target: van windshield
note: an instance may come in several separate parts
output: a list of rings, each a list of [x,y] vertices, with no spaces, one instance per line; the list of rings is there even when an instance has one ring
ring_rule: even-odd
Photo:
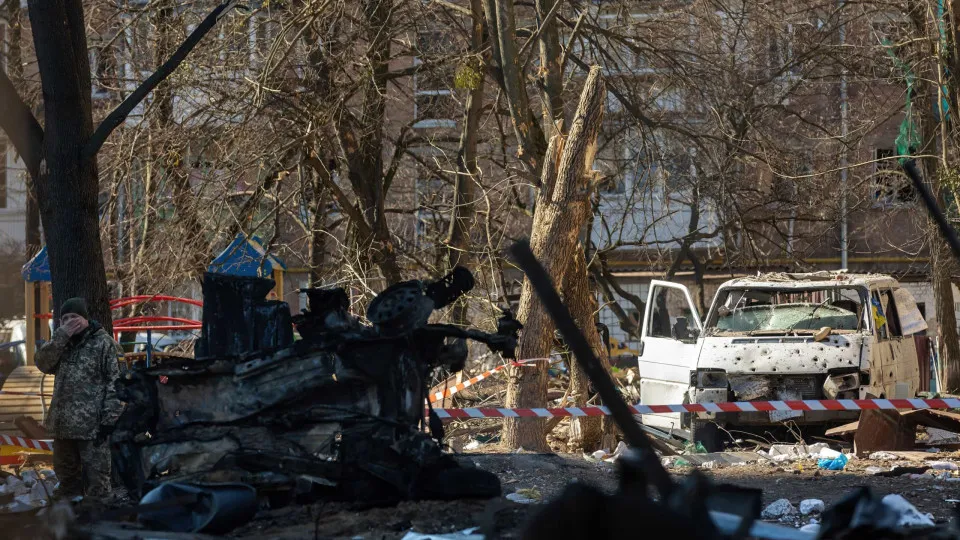
[[[812,334],[826,326],[839,333],[859,331],[863,318],[863,299],[867,290],[851,287],[830,287],[805,289],[789,288],[734,288],[722,290],[718,293],[717,306],[706,326],[706,333],[716,335],[765,335]]]

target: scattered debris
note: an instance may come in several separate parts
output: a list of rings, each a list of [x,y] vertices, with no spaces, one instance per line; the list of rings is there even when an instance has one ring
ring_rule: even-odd
[[[820,458],[817,463],[818,468],[828,470],[843,470],[848,462],[848,456],[841,454],[837,457],[832,459],[830,458]]]
[[[596,451],[591,454],[584,454],[584,459],[591,462],[601,462],[614,463],[628,448],[625,442],[620,441],[613,453],[606,449]],[[675,456],[667,456],[670,457],[677,457]]]
[[[896,460],[900,458],[896,455],[889,452],[881,451],[879,452],[874,452],[869,455],[869,460]]]
[[[899,514],[898,525],[902,527],[932,527],[935,525],[932,515],[928,514],[923,514],[903,497],[897,494],[890,494],[885,496],[882,500],[885,505],[895,511]]]
[[[256,513],[258,505],[256,490],[251,486],[244,484],[219,484],[195,485],[183,483],[167,482],[146,494],[142,499],[139,511],[140,519],[144,524],[163,530],[186,533],[204,532],[214,534],[220,534],[228,532],[252,519]]]
[[[31,488],[29,500],[31,504],[37,504],[43,506],[48,504],[57,484],[50,480],[40,480],[35,482]]]
[[[686,455],[681,458],[685,463],[676,462],[677,466],[689,465],[702,467],[704,463],[713,461],[722,466],[762,462],[768,459],[766,456],[756,452],[729,452],[718,452],[703,454],[696,454]]]
[[[520,489],[513,493],[509,494],[505,497],[509,500],[521,504],[533,504],[541,502],[542,497],[539,491],[535,489]]]
[[[779,519],[790,516],[795,516],[798,512],[797,508],[787,499],[779,499],[770,504],[762,511],[761,516],[764,519]]]
[[[822,500],[816,499],[807,499],[802,501],[799,506],[800,513],[805,516],[816,513],[818,514],[823,512],[825,508],[825,504]]]
[[[838,458],[843,454],[841,452],[828,448],[821,448],[817,456],[821,459],[825,459],[832,460]]]
[[[927,445],[950,444],[956,444],[960,443],[960,435],[954,432],[932,427],[925,427],[926,438],[922,442]]]
[[[930,468],[937,470],[952,471],[956,471],[960,470],[960,466],[955,463],[951,462],[939,461],[935,461],[929,463]]]
[[[824,443],[817,443],[812,445],[798,444],[791,445],[785,444],[777,444],[771,445],[767,455],[772,459],[776,461],[784,461],[812,457],[826,457],[819,454],[824,450],[829,450],[828,445]]]
[[[455,533],[439,534],[424,534],[411,531],[406,534],[401,540],[484,540],[484,535],[480,534],[473,534],[480,528],[470,528]]]
[[[23,483],[28,486],[32,486],[37,481],[39,477],[38,473],[32,470],[25,470],[20,473],[20,478]]]
[[[865,469],[865,473],[872,475],[877,475],[882,473],[887,472],[887,469],[881,468],[883,467],[874,466],[870,466]]]

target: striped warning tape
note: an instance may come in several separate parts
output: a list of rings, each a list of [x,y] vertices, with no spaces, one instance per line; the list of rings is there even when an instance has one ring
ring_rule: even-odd
[[[879,399],[857,400],[813,400],[734,402],[669,405],[635,405],[628,408],[635,414],[677,413],[684,412],[705,412],[710,413],[733,412],[808,411],[831,411],[897,409],[905,410],[914,409],[947,409],[960,408],[960,399],[952,398],[942,399]],[[567,408],[475,408],[453,409],[432,409],[442,419],[552,417],[593,416],[606,416],[611,414],[606,407],[571,407]]]
[[[52,440],[37,440],[18,437],[13,437],[6,435],[0,435],[0,445],[14,446],[31,449],[53,451],[53,444]]]
[[[948,409],[960,408],[960,399],[954,398],[930,399],[918,399],[821,400],[771,401],[737,402],[665,405],[635,405],[628,408],[635,414],[694,412],[720,413],[726,412],[816,411],[877,410],[882,409],[891,410]],[[568,408],[488,408],[432,409],[442,419],[499,418],[530,418],[602,416],[611,415],[607,407],[570,407]],[[0,444],[42,450],[53,450],[52,440],[38,440],[0,435]]]
[[[530,363],[540,361],[548,361],[552,359],[548,358],[535,358],[533,359],[528,359],[507,363],[473,377],[468,380],[449,387],[442,391],[430,395],[431,403],[435,403],[440,401],[447,397],[451,396],[485,379],[510,366],[521,366]]]

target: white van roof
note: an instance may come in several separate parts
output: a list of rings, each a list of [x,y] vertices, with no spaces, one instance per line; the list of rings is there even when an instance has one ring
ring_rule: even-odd
[[[753,287],[790,288],[812,288],[844,286],[882,287],[896,287],[900,284],[889,275],[879,274],[854,274],[843,271],[821,271],[809,273],[770,273],[749,277],[739,278],[722,283],[721,288],[746,286]]]

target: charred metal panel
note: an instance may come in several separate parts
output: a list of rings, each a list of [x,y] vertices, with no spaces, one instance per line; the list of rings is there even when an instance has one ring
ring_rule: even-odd
[[[291,346],[293,338],[289,308],[284,302],[266,300],[266,296],[275,286],[274,280],[257,278],[205,273],[203,287],[204,302],[202,320],[202,334],[195,348],[197,358],[224,358],[264,351],[272,351]]]

